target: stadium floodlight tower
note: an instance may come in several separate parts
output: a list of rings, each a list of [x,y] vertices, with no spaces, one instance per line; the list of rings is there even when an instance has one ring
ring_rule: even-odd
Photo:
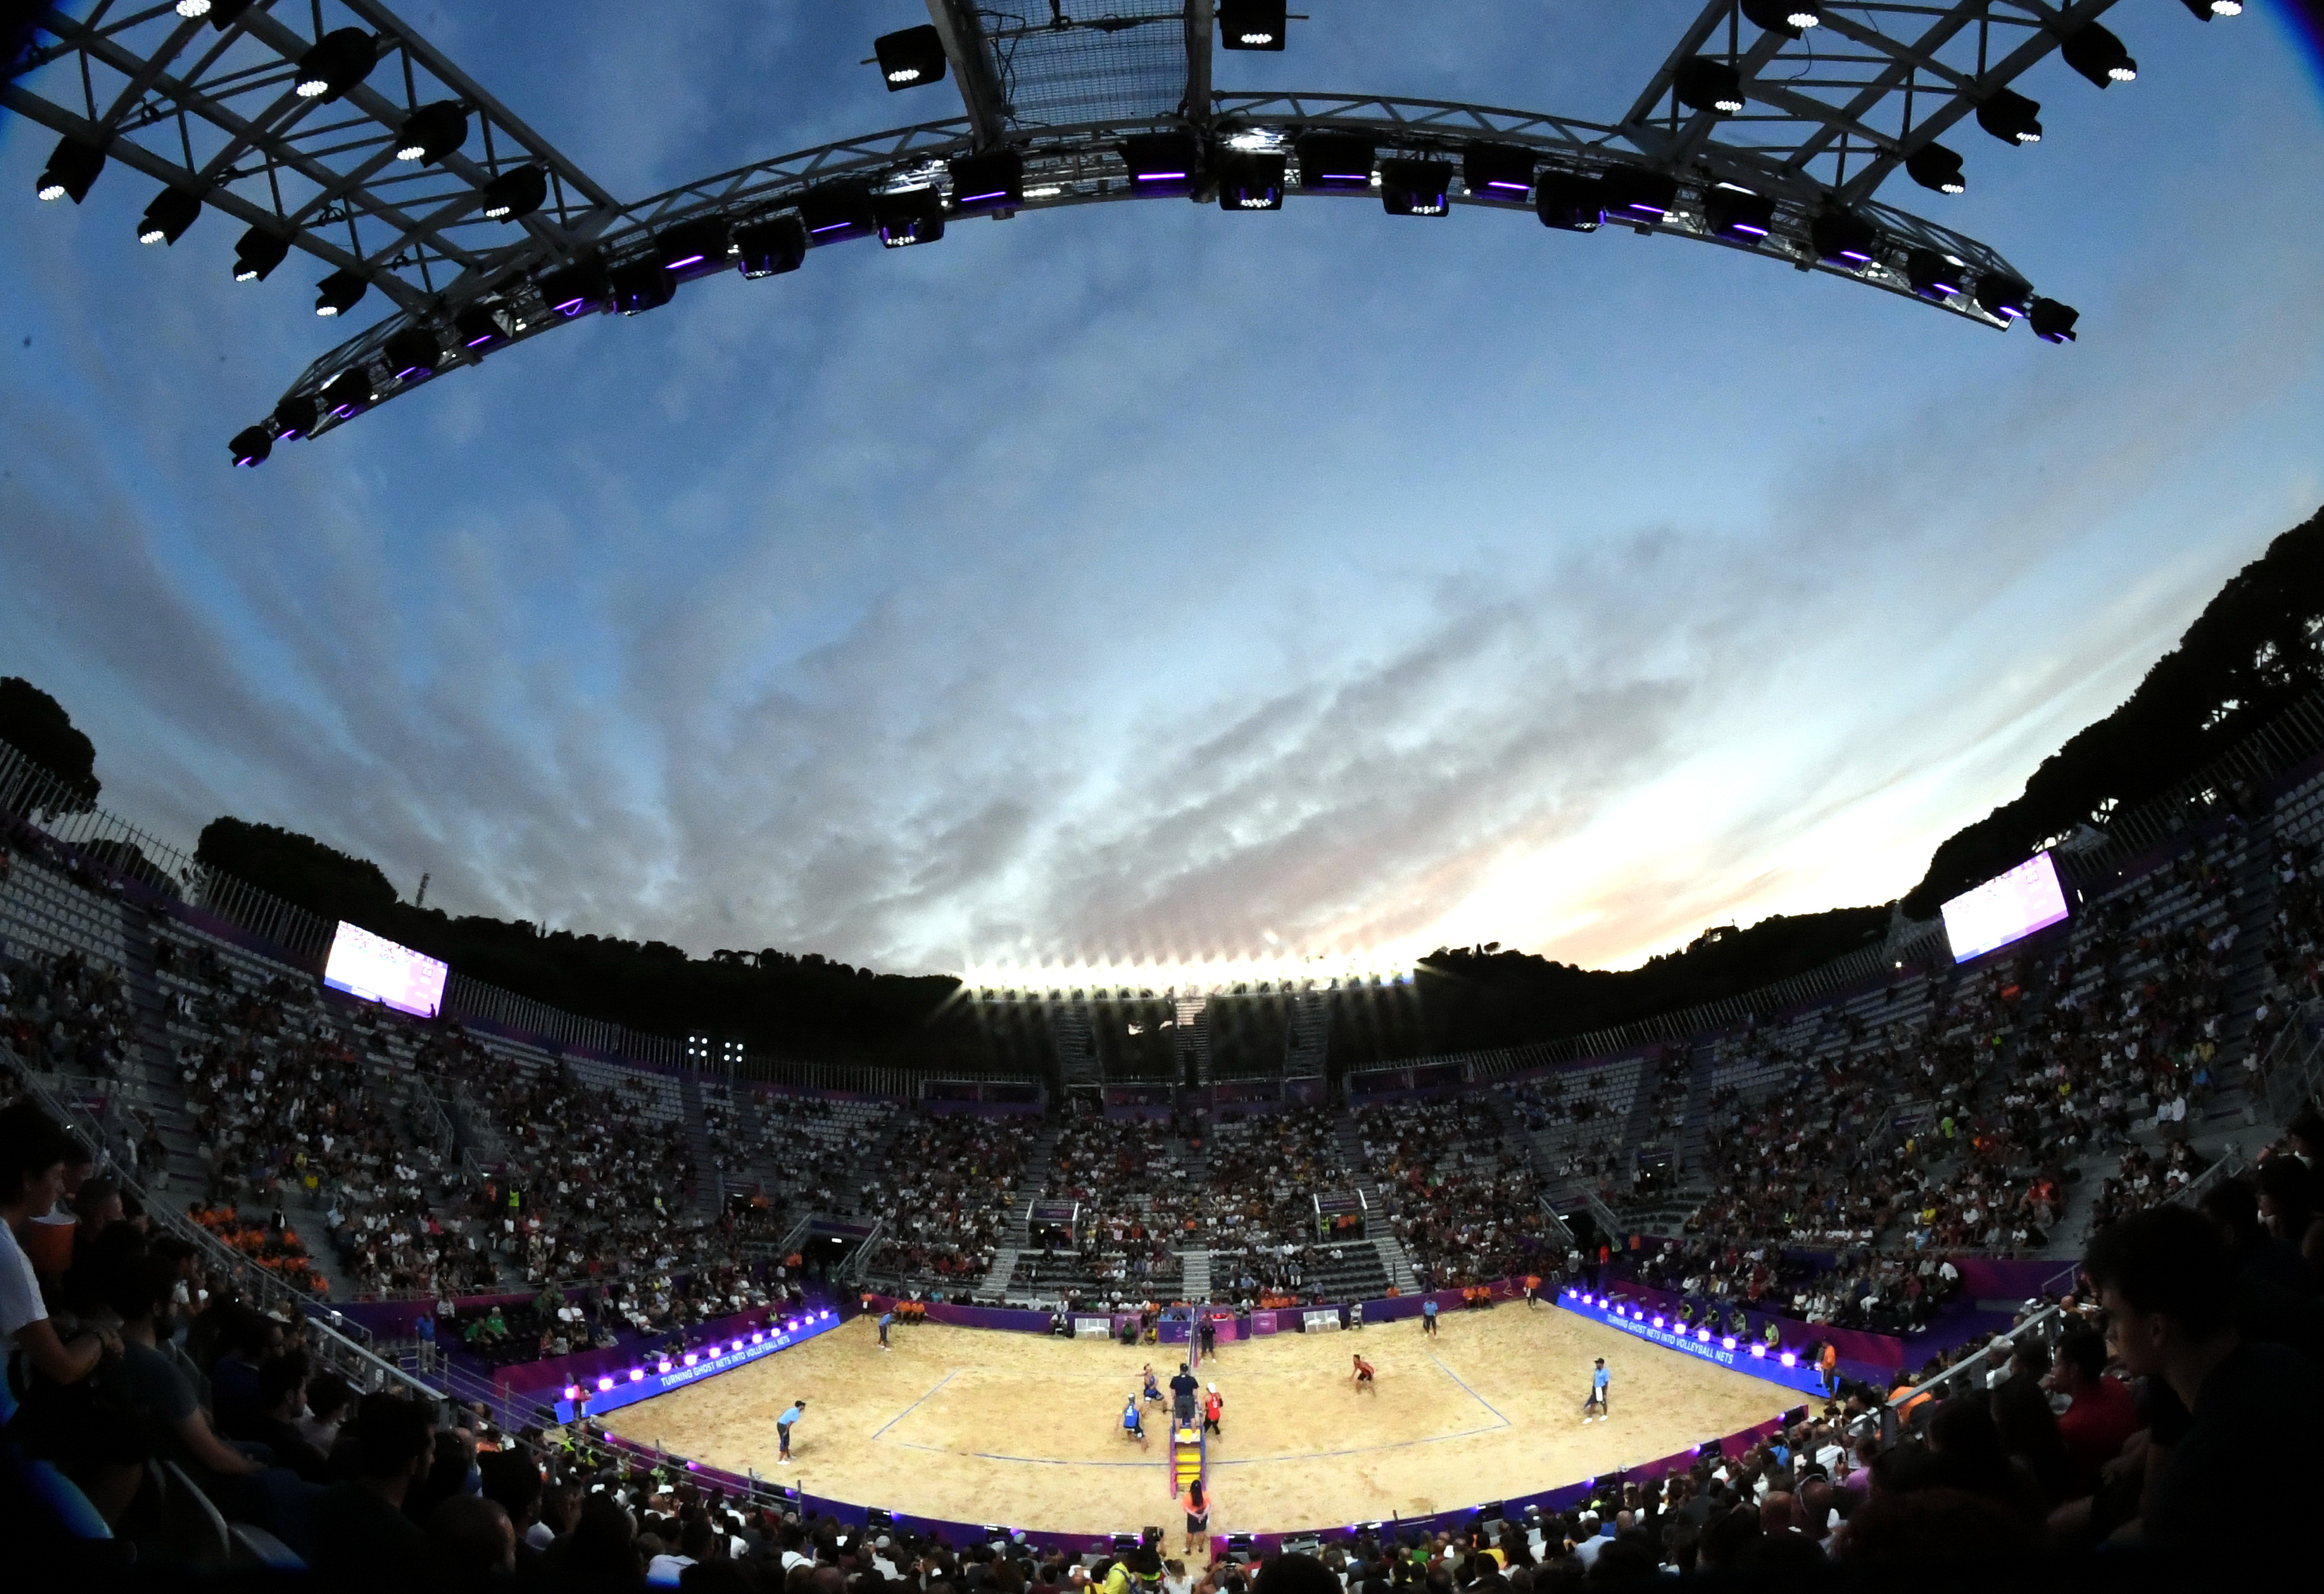
[[[1898,171],[1942,202],[1967,189],[1976,165],[1949,136],[1967,119],[2026,160],[2042,145],[2037,70],[2107,88],[2135,81],[2138,64],[2100,20],[2114,0],[1708,0],[1622,113],[1608,120],[1375,95],[1231,91],[1213,82],[1216,54],[1286,49],[1298,18],[1277,0],[1108,0],[1100,15],[926,0],[927,21],[878,35],[870,59],[885,92],[924,95],[933,119],[764,159],[629,202],[616,198],[378,0],[195,0],[191,4],[42,10],[29,48],[0,75],[0,104],[59,139],[36,186],[41,199],[80,201],[113,167],[153,185],[139,237],[173,245],[206,207],[240,223],[234,278],[263,283],[295,253],[319,267],[315,310],[336,320],[377,293],[388,313],[300,372],[265,419],[235,431],[235,461],[257,465],[276,443],[319,436],[428,382],[594,314],[657,308],[707,275],[781,276],[825,246],[871,236],[895,249],[939,243],[948,220],[1168,196],[1259,215],[1301,198],[1373,197],[1398,218],[1531,207],[1552,232],[1591,233],[1608,222],[1824,272],[1999,330],[2021,319],[2051,342],[2070,339],[2077,318],[1990,246],[1878,197]],[[1299,150],[1370,152],[1361,182],[1314,181],[1297,168]],[[724,245],[678,269],[666,259],[668,240],[710,237]],[[2203,21],[2237,14],[2236,0],[2184,0]],[[442,351],[417,365],[390,357],[420,344]]]

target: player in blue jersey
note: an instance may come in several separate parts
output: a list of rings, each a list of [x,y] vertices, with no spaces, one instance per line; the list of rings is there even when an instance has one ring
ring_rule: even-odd
[[[1134,1394],[1127,1401],[1120,1420],[1126,1439],[1134,1439],[1143,1446],[1148,1439],[1143,1426],[1141,1408],[1138,1396]]]
[[[1609,1414],[1608,1399],[1609,1375],[1603,1358],[1597,1358],[1595,1362],[1589,1396],[1583,1407],[1582,1421],[1586,1423],[1592,1418],[1593,1410],[1599,1421],[1606,1420]]]

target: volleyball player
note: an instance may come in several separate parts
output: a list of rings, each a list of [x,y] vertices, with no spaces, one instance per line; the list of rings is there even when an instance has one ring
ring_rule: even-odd
[[[1121,1424],[1127,1439],[1136,1439],[1143,1447],[1147,1440],[1139,1397],[1135,1393],[1127,1400],[1121,1418]]]
[[[1609,1414],[1608,1405],[1609,1377],[1603,1357],[1596,1359],[1589,1394],[1583,1408],[1582,1422],[1591,1421],[1593,1407],[1599,1421],[1604,1421]]]
[[[1351,1376],[1352,1381],[1358,1389],[1369,1389],[1376,1395],[1375,1369],[1357,1352],[1352,1356],[1353,1368]]]
[[[805,1399],[794,1399],[783,1413],[779,1415],[777,1422],[779,1451],[778,1463],[785,1465],[790,1464],[791,1436],[793,1426],[803,1416]]]

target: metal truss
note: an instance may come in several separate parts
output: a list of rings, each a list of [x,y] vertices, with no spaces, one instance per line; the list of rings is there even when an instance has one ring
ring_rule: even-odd
[[[1381,155],[1452,160],[1480,142],[1530,150],[1542,170],[1588,177],[1637,167],[1673,180],[1677,199],[1661,219],[1626,224],[1828,272],[1997,327],[2008,322],[1978,304],[1975,283],[2024,279],[1991,246],[1874,198],[1885,180],[2116,3],[2112,0],[1823,0],[1815,28],[1760,30],[1744,15],[1745,0],[1711,0],[1618,123],[1462,104],[1323,93],[1238,94],[1212,87],[1213,0],[1103,0],[1106,14],[1077,23],[1038,0],[926,0],[965,113],[764,160],[629,203],[618,201],[375,0],[217,0],[209,15],[181,16],[172,0],[134,6],[97,0],[78,19],[54,5],[38,14],[32,50],[0,73],[0,105],[244,224],[251,235],[304,253],[390,299],[393,313],[318,359],[291,383],[278,415],[354,372],[369,402],[321,408],[312,436],[448,371],[569,323],[541,298],[542,274],[583,260],[614,268],[647,256],[662,229],[711,216],[742,224],[793,210],[808,190],[842,180],[886,193],[927,188],[950,202],[949,161],[1004,147],[1023,157],[1022,210],[1156,197],[1131,180],[1120,145],[1139,133],[1192,133],[1208,151],[1285,151],[1311,130],[1365,134]],[[300,97],[297,65],[321,39],[354,28],[371,41],[378,64],[343,93]],[[439,101],[456,104],[470,121],[459,146],[426,163],[398,161],[414,111]],[[1809,229],[1836,210],[1870,225],[1877,242],[1860,263],[1821,258]],[[1714,230],[1710,196],[1743,189],[1771,203],[1766,237]],[[383,351],[399,331],[426,326],[448,347],[431,370],[391,371]],[[1731,71],[1731,111],[1688,106],[1681,81],[1699,57]],[[539,174],[541,203],[511,220],[486,216],[488,189],[524,168]],[[1907,268],[1932,253],[1950,263],[1964,291],[1933,294]],[[497,333],[481,351],[447,334],[461,312],[489,313]],[[1447,198],[1456,206],[1517,211],[1526,207],[1469,193],[1455,180]]]

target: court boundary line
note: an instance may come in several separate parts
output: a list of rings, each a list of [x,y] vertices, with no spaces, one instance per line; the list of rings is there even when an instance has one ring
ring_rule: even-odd
[[[892,1417],[870,1437],[876,1442],[898,1423],[916,1410],[953,1379],[962,1369],[955,1367],[920,1397]]]
[[[1462,1388],[1500,1422],[1502,1426],[1514,1426],[1508,1418],[1488,1402],[1462,1379],[1460,1376],[1432,1351],[1430,1355],[1433,1361]]]

